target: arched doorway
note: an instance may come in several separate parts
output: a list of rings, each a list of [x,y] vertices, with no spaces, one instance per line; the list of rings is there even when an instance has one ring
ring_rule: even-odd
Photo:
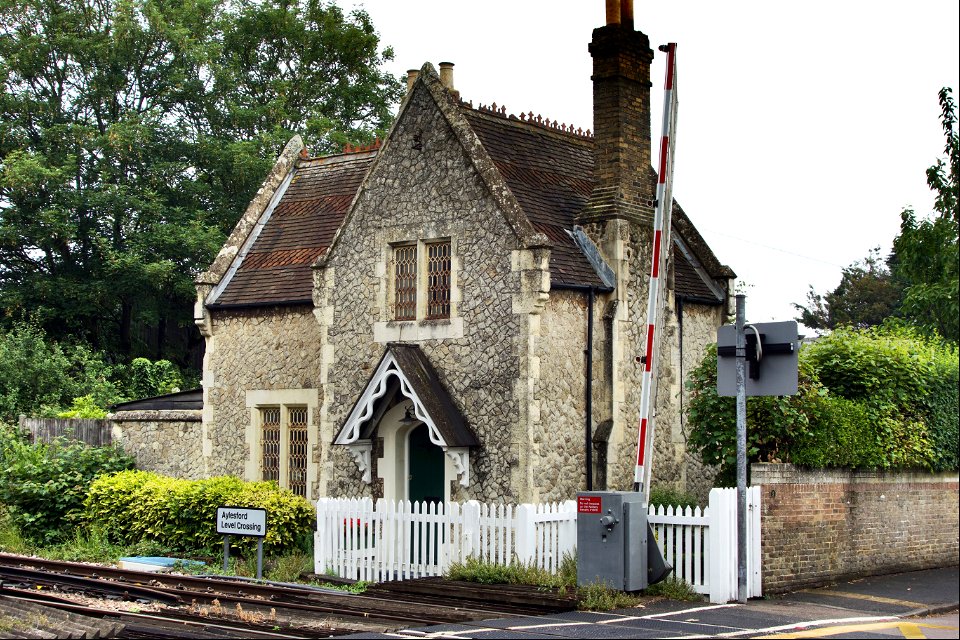
[[[442,503],[444,499],[445,455],[441,448],[430,441],[428,426],[422,423],[409,432],[407,439],[407,460],[408,464],[407,485],[407,499],[411,501]]]
[[[377,460],[378,476],[383,479],[383,497],[389,500],[399,500],[444,502],[449,499],[449,480],[455,477],[443,448],[430,441],[429,426],[412,416],[412,402],[405,399],[386,411],[377,424],[376,434],[383,442],[382,457]]]

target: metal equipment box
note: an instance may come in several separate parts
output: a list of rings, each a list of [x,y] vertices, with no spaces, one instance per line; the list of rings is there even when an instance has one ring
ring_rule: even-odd
[[[638,591],[648,587],[648,529],[644,495],[638,492],[582,492],[577,494],[577,581],[580,586],[603,582],[612,588],[625,591]]]

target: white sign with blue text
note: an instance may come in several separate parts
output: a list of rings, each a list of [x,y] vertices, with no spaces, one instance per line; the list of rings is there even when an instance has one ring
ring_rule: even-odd
[[[217,508],[217,534],[264,537],[266,533],[266,510],[261,508],[250,508],[225,506]]]

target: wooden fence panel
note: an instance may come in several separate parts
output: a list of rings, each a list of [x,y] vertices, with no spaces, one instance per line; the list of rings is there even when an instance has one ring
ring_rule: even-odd
[[[30,433],[33,441],[49,443],[59,438],[69,441],[74,441],[93,446],[108,446],[112,444],[112,431],[110,423],[106,420],[88,419],[31,418],[21,415],[19,419],[19,425],[21,429]]]

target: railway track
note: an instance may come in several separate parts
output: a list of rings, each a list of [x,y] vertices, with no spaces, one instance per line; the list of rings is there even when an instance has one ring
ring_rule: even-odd
[[[574,601],[568,597],[541,593],[529,588],[492,587],[435,580],[408,581],[378,584],[364,594],[352,594],[318,587],[241,582],[215,577],[139,572],[104,566],[46,560],[0,553],[0,597],[30,601],[39,606],[54,607],[78,615],[109,617],[123,622],[122,637],[326,637],[364,631],[391,631],[406,627],[470,621],[506,615],[540,614],[574,608]],[[161,606],[159,611],[149,613],[121,612],[81,605],[67,598],[80,596]]]

